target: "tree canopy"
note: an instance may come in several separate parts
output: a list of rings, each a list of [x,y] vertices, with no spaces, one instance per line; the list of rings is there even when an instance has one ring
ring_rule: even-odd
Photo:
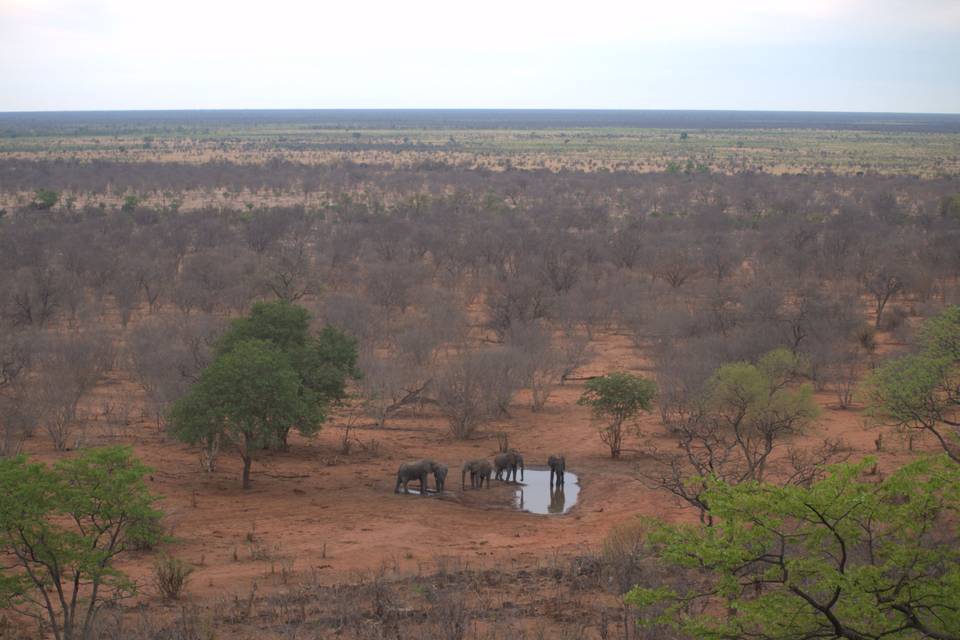
[[[325,418],[329,405],[344,398],[347,378],[358,377],[356,341],[338,329],[327,326],[314,337],[309,330],[310,315],[306,310],[284,301],[256,304],[249,316],[235,320],[215,345],[215,359],[201,374],[197,383],[171,409],[168,421],[171,432],[185,442],[202,444],[208,460],[213,461],[222,445],[231,445],[239,451],[243,462],[243,487],[249,489],[251,464],[258,451],[286,444],[288,433],[293,427],[305,435],[316,434]]]
[[[0,609],[10,608],[32,617],[45,620],[57,640],[87,638],[97,610],[103,604],[135,593],[137,585],[115,566],[116,558],[133,547],[153,544],[159,540],[158,520],[161,514],[154,506],[155,499],[148,491],[142,477],[150,470],[132,456],[130,448],[114,447],[86,451],[77,458],[61,460],[51,468],[39,463],[30,463],[23,457],[0,459],[0,552],[7,560],[0,568]]]
[[[713,480],[707,494],[715,526],[669,525],[649,520],[648,546],[661,561],[676,569],[672,584],[635,587],[626,599],[645,611],[645,624],[668,624],[698,639],[756,638],[760,639],[841,638],[860,640],[923,638],[960,639],[960,547],[956,544],[960,503],[960,467],[943,456],[911,462],[877,484],[863,478],[872,461],[834,466],[828,476],[809,487],[779,486],[752,481],[736,485]]]
[[[878,420],[905,429],[917,429],[932,433],[950,457],[960,463],[960,369],[960,306],[953,306],[925,322],[918,333],[919,350],[915,353],[888,360],[867,379],[867,396],[871,403],[871,411]]]
[[[305,433],[313,433],[318,429],[322,415],[321,406],[314,393],[304,387],[287,354],[264,340],[249,339],[237,343],[230,351],[220,356],[202,372],[199,380],[184,397],[173,406],[169,421],[171,430],[179,439],[191,443],[202,442],[208,446],[215,441],[230,444],[237,448],[243,461],[243,487],[250,488],[250,464],[259,451],[278,444],[292,424]]]
[[[607,424],[600,431],[601,439],[611,448],[611,457],[618,457],[622,449],[623,426],[626,421],[634,418],[641,411],[650,411],[656,392],[656,386],[654,382],[626,372],[615,372],[586,381],[585,390],[577,404],[589,406],[595,417],[607,420]]]
[[[779,439],[786,435],[797,432],[818,415],[818,409],[813,399],[813,389],[808,383],[793,387],[789,386],[802,364],[796,356],[786,349],[778,349],[765,354],[757,363],[737,362],[721,366],[710,379],[702,401],[704,415],[713,420],[728,434],[740,454],[739,458],[744,465],[743,478],[762,479],[767,460]]]

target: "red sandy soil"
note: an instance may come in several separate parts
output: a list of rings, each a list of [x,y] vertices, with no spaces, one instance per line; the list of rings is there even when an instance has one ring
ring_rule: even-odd
[[[394,418],[384,429],[357,427],[352,432],[367,447],[355,446],[349,456],[339,452],[345,417],[334,418],[314,440],[295,439],[288,452],[269,455],[254,463],[252,491],[240,489],[240,458],[231,452],[222,453],[218,471],[208,475],[200,469],[197,449],[172,441],[148,422],[134,424],[123,438],[154,471],[149,478],[150,489],[161,497],[165,525],[175,540],[161,549],[196,566],[188,588],[191,596],[202,602],[249,592],[256,581],[261,594],[281,571],[318,576],[321,584],[345,583],[385,566],[399,573],[430,572],[438,563],[453,558],[466,567],[515,569],[540,566],[558,556],[597,548],[612,526],[639,515],[654,515],[673,520],[695,518],[696,514],[666,493],[647,488],[638,472],[653,469],[654,460],[638,451],[655,447],[662,451],[675,447],[666,437],[656,413],[641,418],[642,437],[631,436],[624,445],[632,450],[612,461],[586,408],[576,405],[583,385],[571,382],[557,388],[543,412],[532,413],[518,397],[509,418],[487,428],[474,439],[461,442],[450,437],[443,419],[427,408],[420,416]],[[528,467],[544,465],[550,453],[564,452],[568,470],[578,473],[581,486],[578,504],[565,516],[548,516],[523,513],[509,507],[512,488],[494,481],[492,489],[460,491],[459,468],[466,458],[492,457],[497,450],[496,430],[509,433],[510,444],[524,453]],[[835,396],[826,392],[816,397],[824,410],[813,430],[785,446],[812,446],[828,437],[842,437],[852,449],[852,459],[877,454],[881,474],[896,467],[909,457],[905,443],[887,432],[882,453],[874,454],[878,429],[868,428],[862,411],[834,409]],[[401,462],[427,456],[450,465],[446,497],[394,494],[395,471]],[[597,356],[576,375],[585,377],[623,368],[652,376],[627,338],[601,334],[593,345]],[[157,556],[151,551],[127,559],[122,567],[144,584],[149,584],[151,564]],[[53,459],[47,438],[39,434],[30,443],[31,454]],[[116,381],[97,391],[105,396],[131,391],[133,384]],[[153,598],[153,587],[147,586],[142,597]],[[373,440],[380,444],[377,452],[369,451]]]

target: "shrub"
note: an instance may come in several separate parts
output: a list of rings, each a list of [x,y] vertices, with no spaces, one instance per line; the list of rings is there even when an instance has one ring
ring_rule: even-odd
[[[153,570],[154,583],[161,595],[168,600],[177,600],[183,592],[193,568],[181,560],[170,556],[163,556],[155,562]]]

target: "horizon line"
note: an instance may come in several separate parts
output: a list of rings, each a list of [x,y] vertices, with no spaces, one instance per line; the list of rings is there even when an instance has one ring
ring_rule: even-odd
[[[457,111],[468,112],[488,111],[529,112],[653,112],[750,113],[817,114],[831,115],[835,114],[858,115],[909,115],[960,116],[960,112],[856,110],[828,109],[779,109],[759,108],[753,109],[731,108],[632,108],[610,107],[213,107],[141,108],[54,109],[1,110],[0,115],[32,114],[135,113],[221,112],[225,111],[246,112],[310,111],[315,112],[354,112],[358,111],[375,112]]]

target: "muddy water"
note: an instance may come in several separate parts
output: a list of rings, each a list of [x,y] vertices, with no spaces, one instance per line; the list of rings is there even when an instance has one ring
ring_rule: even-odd
[[[526,469],[524,476],[524,480],[516,490],[514,496],[514,506],[518,509],[526,512],[540,514],[565,514],[576,504],[580,488],[577,475],[569,471],[565,472],[565,484],[559,489],[550,487],[550,471],[546,470]]]

